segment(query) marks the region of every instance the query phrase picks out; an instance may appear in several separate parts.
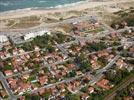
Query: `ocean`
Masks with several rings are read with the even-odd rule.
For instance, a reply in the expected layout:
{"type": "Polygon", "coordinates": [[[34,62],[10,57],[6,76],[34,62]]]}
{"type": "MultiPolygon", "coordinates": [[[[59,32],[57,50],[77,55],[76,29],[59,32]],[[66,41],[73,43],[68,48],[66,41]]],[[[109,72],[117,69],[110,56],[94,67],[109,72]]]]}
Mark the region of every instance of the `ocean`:
{"type": "Polygon", "coordinates": [[[59,8],[64,6],[73,5],[76,3],[79,3],[83,0],[0,0],[0,12],[8,11],[13,10],[21,9],[30,8],[39,8],[37,7],[41,8],[39,7],[44,8],[59,8]]]}

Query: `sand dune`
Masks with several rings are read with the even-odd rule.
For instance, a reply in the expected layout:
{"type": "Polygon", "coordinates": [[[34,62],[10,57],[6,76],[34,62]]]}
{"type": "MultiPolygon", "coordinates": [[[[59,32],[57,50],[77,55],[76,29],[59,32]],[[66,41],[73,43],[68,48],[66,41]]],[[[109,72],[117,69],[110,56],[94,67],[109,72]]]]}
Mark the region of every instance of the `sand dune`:
{"type": "MultiPolygon", "coordinates": [[[[80,11],[85,9],[97,7],[98,6],[107,5],[116,4],[114,3],[128,2],[128,0],[109,0],[111,1],[107,0],[108,1],[104,0],[107,2],[102,2],[100,1],[96,2],[86,1],[80,4],[76,4],[75,6],[71,6],[59,8],[53,9],[29,9],[31,8],[27,9],[24,9],[11,11],[1,12],[0,15],[0,20],[15,18],[26,17],[26,16],[39,15],[50,13],[60,12],[64,12],[73,10],[80,11]]],[[[129,0],[129,2],[134,2],[134,0],[129,0]]]]}

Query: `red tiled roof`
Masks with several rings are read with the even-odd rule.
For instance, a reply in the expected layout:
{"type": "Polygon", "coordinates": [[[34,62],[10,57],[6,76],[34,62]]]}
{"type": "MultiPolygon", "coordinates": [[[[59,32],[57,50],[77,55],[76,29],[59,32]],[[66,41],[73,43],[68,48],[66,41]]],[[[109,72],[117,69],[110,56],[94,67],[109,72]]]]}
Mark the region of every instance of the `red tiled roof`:
{"type": "Polygon", "coordinates": [[[6,76],[13,75],[13,74],[12,70],[8,70],[4,71],[4,72],[6,76]]]}
{"type": "Polygon", "coordinates": [[[39,81],[41,85],[43,85],[48,82],[48,77],[46,76],[41,76],[40,78],[39,76],[39,81]]]}
{"type": "Polygon", "coordinates": [[[105,89],[109,90],[110,88],[109,84],[108,86],[109,81],[105,79],[103,79],[97,83],[97,85],[103,88],[104,89],[105,89]]]}
{"type": "Polygon", "coordinates": [[[128,50],[131,52],[134,52],[134,47],[132,47],[128,50]]]}

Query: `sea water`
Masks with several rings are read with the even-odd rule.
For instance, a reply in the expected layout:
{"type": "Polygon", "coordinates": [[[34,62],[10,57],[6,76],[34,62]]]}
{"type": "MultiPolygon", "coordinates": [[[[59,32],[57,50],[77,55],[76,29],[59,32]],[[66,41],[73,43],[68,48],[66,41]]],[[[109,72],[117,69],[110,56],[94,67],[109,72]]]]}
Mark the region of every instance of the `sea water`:
{"type": "Polygon", "coordinates": [[[78,3],[84,0],[0,0],[0,12],[12,10],[22,9],[29,8],[57,8],[70,5],[75,5],[73,4],[78,3]]]}

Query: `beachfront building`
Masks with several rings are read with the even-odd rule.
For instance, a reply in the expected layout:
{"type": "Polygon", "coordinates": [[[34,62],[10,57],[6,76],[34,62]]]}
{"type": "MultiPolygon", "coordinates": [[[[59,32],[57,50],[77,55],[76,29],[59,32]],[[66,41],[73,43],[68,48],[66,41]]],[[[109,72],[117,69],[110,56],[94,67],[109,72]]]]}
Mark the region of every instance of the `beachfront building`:
{"type": "Polygon", "coordinates": [[[25,34],[23,38],[25,39],[23,40],[26,40],[34,38],[38,36],[41,36],[45,34],[50,34],[50,32],[45,30],[41,31],[35,32],[31,32],[27,34],[25,34]]]}
{"type": "Polygon", "coordinates": [[[0,35],[0,43],[3,43],[8,41],[8,37],[4,35],[0,35]]]}

